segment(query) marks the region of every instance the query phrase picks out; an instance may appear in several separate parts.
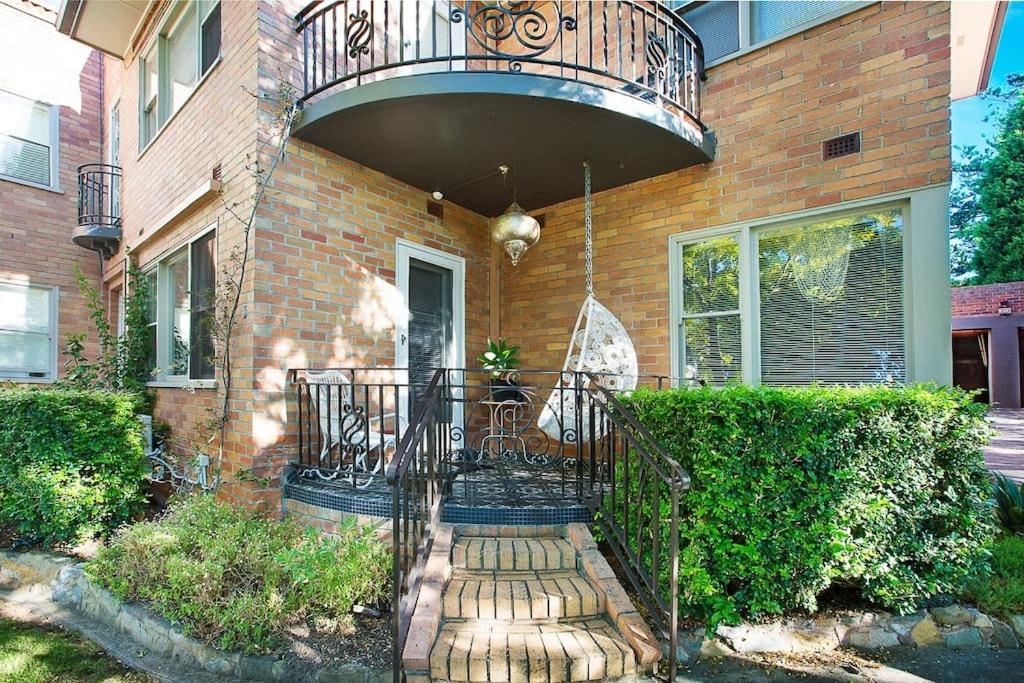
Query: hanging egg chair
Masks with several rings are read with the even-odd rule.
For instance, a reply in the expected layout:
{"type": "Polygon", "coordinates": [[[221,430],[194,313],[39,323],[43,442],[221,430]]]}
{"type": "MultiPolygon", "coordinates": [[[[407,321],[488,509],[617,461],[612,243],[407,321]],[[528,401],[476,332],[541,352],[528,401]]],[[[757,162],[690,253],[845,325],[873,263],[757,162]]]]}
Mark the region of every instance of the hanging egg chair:
{"type": "MultiPolygon", "coordinates": [[[[606,389],[615,392],[630,391],[637,387],[638,365],[635,347],[621,322],[593,294],[592,210],[591,171],[589,161],[584,163],[585,277],[586,294],[570,338],[559,382],[548,398],[538,420],[538,427],[553,440],[566,440],[567,432],[575,432],[578,427],[583,432],[576,436],[577,440],[591,433],[588,404],[589,394],[584,394],[583,414],[578,420],[576,414],[575,384],[578,379],[585,387],[592,380],[576,373],[590,373],[596,382],[606,389]]],[[[594,425],[594,437],[600,437],[602,425],[594,425]]]]}

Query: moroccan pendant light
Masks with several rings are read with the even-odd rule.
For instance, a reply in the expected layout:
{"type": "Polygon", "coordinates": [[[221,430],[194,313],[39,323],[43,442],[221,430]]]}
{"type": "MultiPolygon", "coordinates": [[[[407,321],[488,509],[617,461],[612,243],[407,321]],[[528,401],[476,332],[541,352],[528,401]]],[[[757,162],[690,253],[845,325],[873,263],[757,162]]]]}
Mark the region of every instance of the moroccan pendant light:
{"type": "MultiPolygon", "coordinates": [[[[501,215],[493,220],[491,224],[490,233],[493,240],[504,249],[511,259],[513,266],[517,265],[524,252],[537,243],[540,236],[540,226],[537,220],[527,214],[516,201],[516,188],[513,182],[513,202],[501,215]]],[[[508,166],[501,168],[503,179],[507,180],[508,166]]]]}

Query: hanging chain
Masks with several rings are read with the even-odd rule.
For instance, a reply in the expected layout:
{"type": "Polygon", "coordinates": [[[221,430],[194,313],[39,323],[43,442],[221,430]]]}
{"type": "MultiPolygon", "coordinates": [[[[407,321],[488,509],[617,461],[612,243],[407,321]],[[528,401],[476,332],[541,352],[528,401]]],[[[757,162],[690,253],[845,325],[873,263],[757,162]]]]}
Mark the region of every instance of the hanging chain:
{"type": "Polygon", "coordinates": [[[589,161],[584,161],[584,209],[585,231],[585,285],[588,296],[593,296],[593,258],[592,235],[592,200],[591,167],[589,161]]]}

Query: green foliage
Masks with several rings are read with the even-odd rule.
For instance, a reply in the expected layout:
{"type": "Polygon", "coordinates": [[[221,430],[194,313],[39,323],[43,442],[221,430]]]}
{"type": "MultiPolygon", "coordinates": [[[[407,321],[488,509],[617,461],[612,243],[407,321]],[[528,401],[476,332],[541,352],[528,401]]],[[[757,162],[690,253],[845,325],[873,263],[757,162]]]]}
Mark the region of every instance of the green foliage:
{"type": "Polygon", "coordinates": [[[324,536],[288,521],[274,522],[248,510],[217,502],[212,496],[198,496],[177,501],[163,518],[126,528],[86,566],[88,575],[123,599],[143,602],[168,619],[180,623],[184,631],[224,649],[236,649],[250,653],[271,650],[287,626],[311,620],[321,629],[327,623],[342,632],[351,628],[351,611],[354,604],[375,604],[389,594],[390,551],[371,529],[358,527],[354,522],[342,528],[337,536],[324,536]]]}
{"type": "Polygon", "coordinates": [[[968,588],[967,595],[982,611],[1006,618],[1014,614],[1024,613],[1024,538],[1008,535],[998,539],[992,550],[991,571],[972,580],[968,588]]]}
{"type": "Polygon", "coordinates": [[[521,366],[518,357],[520,347],[516,345],[510,345],[503,338],[496,341],[488,339],[486,351],[478,356],[477,360],[481,365],[482,369],[490,371],[493,378],[500,378],[502,374],[521,366]]]}
{"type": "Polygon", "coordinates": [[[64,631],[60,627],[0,618],[0,683],[144,683],[154,681],[148,675],[128,669],[94,643],[72,631],[64,631]]]}
{"type": "Polygon", "coordinates": [[[994,473],[994,494],[996,505],[996,513],[999,520],[1006,531],[1019,535],[1024,537],[1024,484],[1017,484],[1002,473],[994,473]]]}
{"type": "MultiPolygon", "coordinates": [[[[150,282],[134,263],[129,262],[129,287],[124,302],[124,333],[119,336],[108,320],[107,312],[97,291],[76,266],[75,276],[87,306],[99,344],[99,356],[94,360],[89,360],[84,353],[85,332],[68,334],[64,352],[67,358],[62,385],[78,389],[96,389],[133,392],[142,396],[146,395],[145,383],[150,379],[150,358],[151,354],[148,325],[153,294],[150,282]]],[[[152,400],[146,397],[144,409],[148,404],[152,400]]]]}
{"type": "Polygon", "coordinates": [[[108,531],[129,520],[139,512],[144,502],[143,481],[146,470],[136,396],[88,390],[1,388],[0,393],[0,499],[0,524],[12,526],[28,542],[48,545],[78,541],[90,536],[108,531]]]}
{"type": "MultiPolygon", "coordinates": [[[[653,392],[640,390],[626,400],[641,421],[692,477],[692,489],[681,496],[681,609],[711,625],[795,610],[816,610],[819,595],[832,585],[850,587],[866,600],[897,610],[909,610],[933,595],[959,592],[967,578],[984,565],[994,530],[989,481],[981,450],[988,434],[983,409],[961,390],[924,387],[806,388],[737,387],[653,392]]],[[[639,476],[635,470],[621,483],[637,501],[639,476]]],[[[668,547],[668,524],[661,524],[661,547],[668,547]]],[[[660,517],[668,520],[667,502],[660,517]]]]}
{"type": "Polygon", "coordinates": [[[1016,74],[1008,77],[1008,89],[989,92],[987,96],[1003,106],[995,115],[997,119],[997,133],[991,144],[991,151],[979,151],[973,147],[960,150],[964,158],[953,166],[961,185],[951,195],[951,222],[953,271],[959,281],[966,284],[985,284],[1024,280],[1024,233],[1020,230],[1024,222],[1024,75],[1016,74]]]}

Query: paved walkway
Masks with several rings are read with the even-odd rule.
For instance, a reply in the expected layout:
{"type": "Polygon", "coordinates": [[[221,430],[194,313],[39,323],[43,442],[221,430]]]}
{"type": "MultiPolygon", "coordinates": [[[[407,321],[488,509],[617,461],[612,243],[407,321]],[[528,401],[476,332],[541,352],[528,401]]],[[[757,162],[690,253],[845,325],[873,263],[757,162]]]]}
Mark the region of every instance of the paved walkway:
{"type": "Polygon", "coordinates": [[[998,431],[998,435],[994,437],[985,452],[986,462],[990,469],[999,471],[1018,481],[1024,481],[1024,409],[1005,409],[995,408],[990,411],[989,418],[993,428],[998,431]]]}

